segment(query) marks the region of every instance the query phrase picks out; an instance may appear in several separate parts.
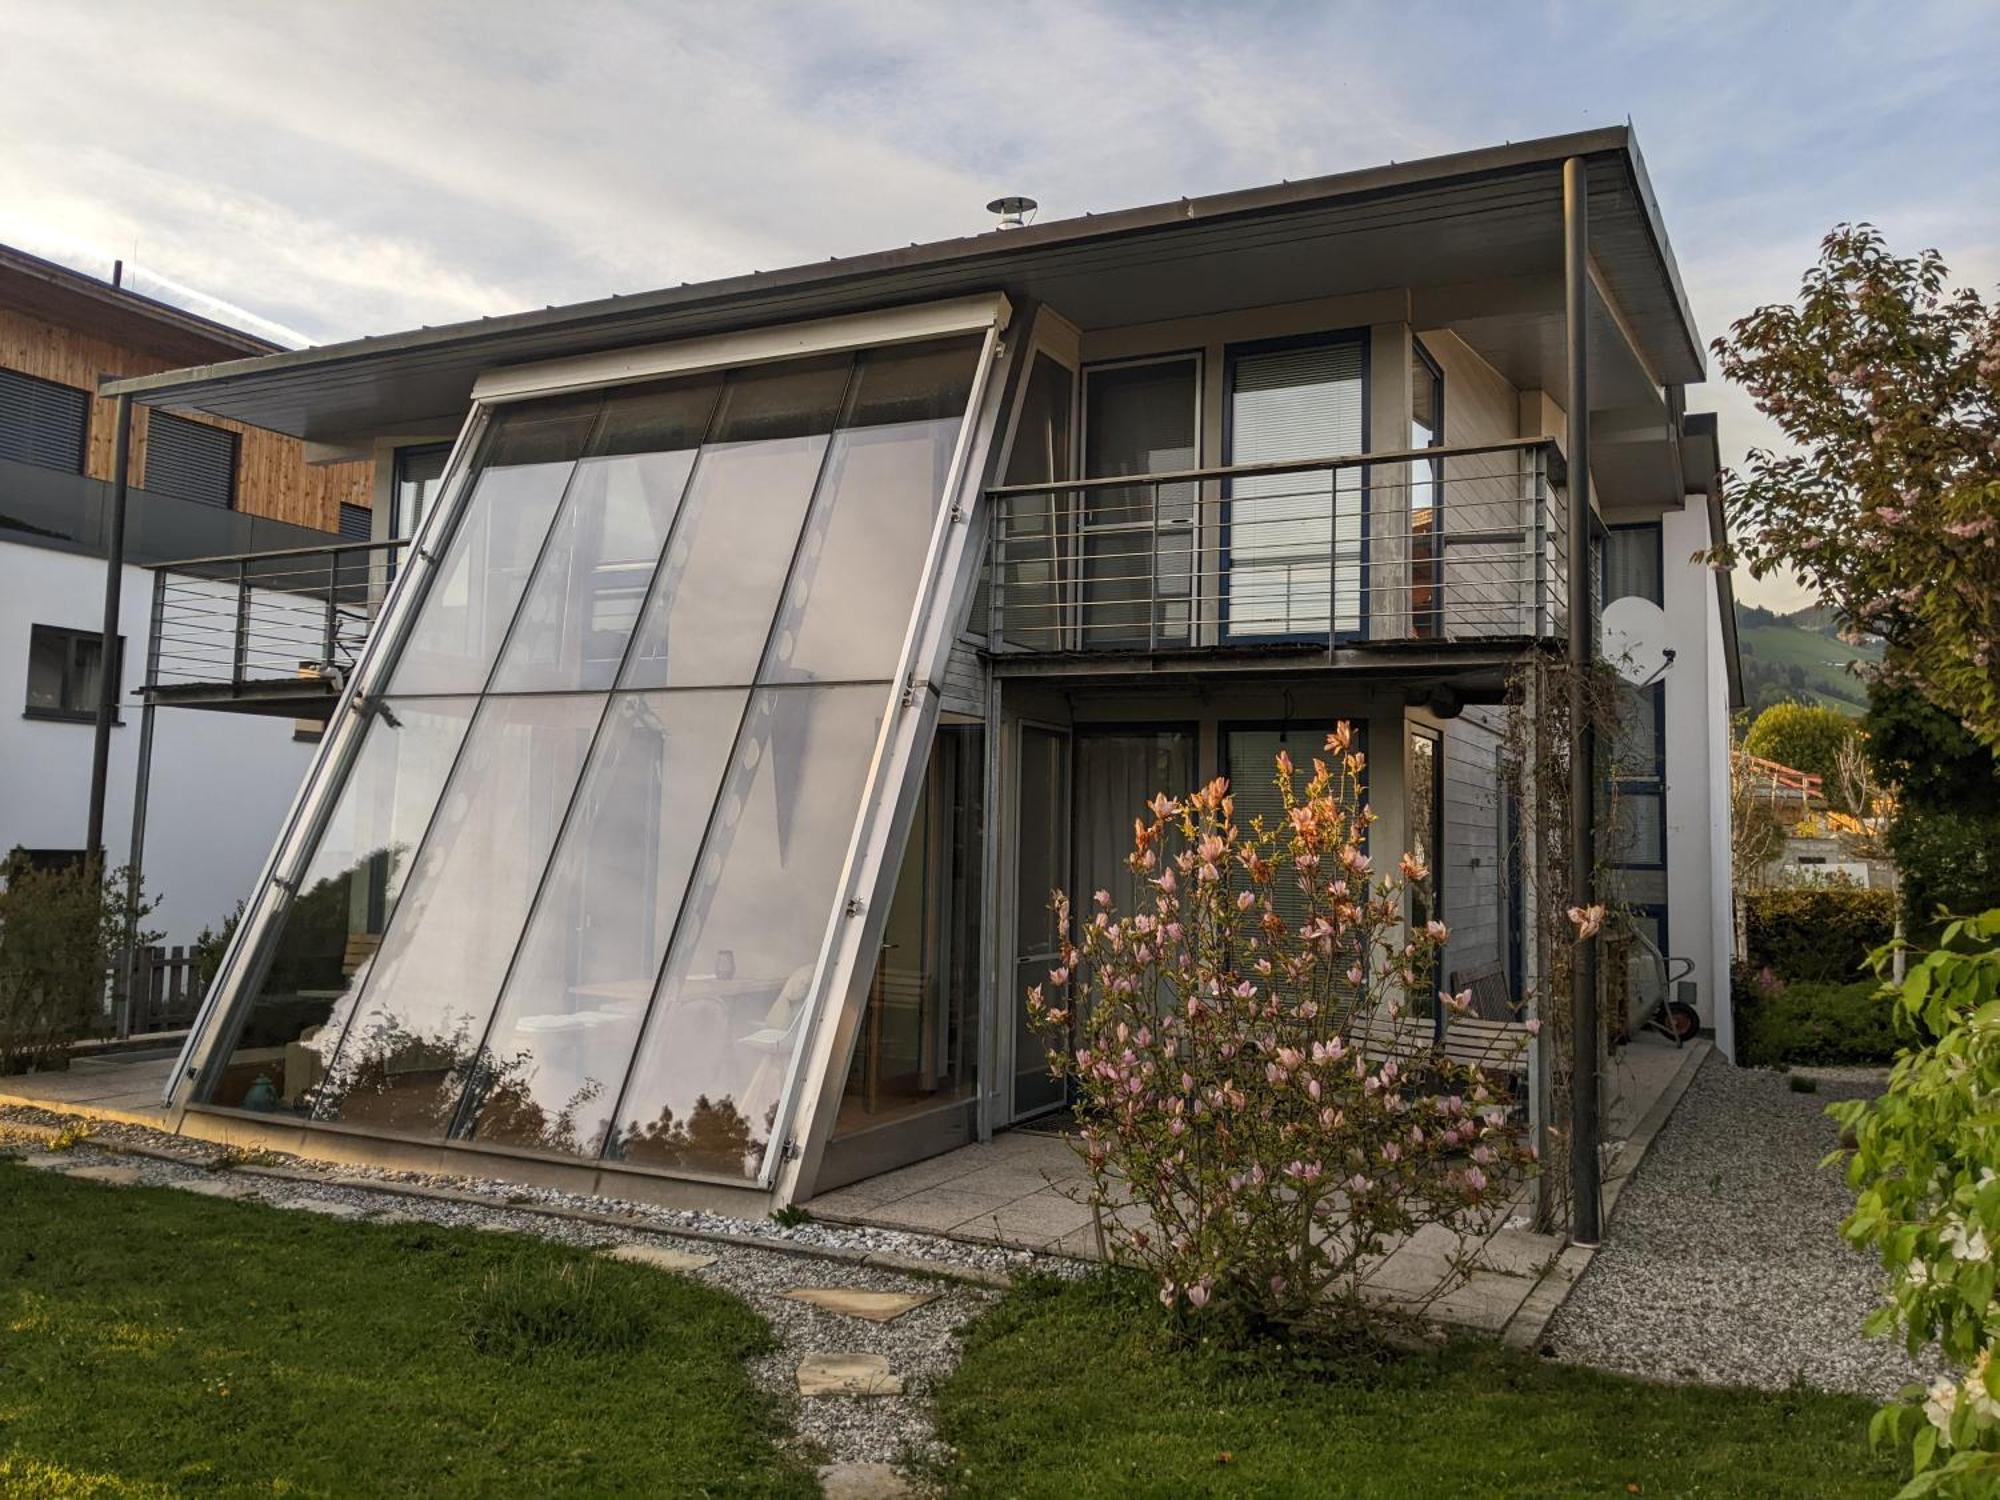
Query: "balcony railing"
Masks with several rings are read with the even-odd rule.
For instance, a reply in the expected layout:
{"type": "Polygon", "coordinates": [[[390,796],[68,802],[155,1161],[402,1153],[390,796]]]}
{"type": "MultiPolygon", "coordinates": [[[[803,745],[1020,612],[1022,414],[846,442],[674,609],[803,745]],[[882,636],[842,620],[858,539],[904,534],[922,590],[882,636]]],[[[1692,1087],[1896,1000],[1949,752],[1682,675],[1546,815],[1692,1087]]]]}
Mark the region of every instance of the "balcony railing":
{"type": "Polygon", "coordinates": [[[183,697],[211,689],[224,699],[291,698],[336,692],[352,671],[383,602],[397,551],[405,540],[347,543],[186,560],[156,566],[145,690],[183,697]]]}
{"type": "Polygon", "coordinates": [[[985,629],[993,652],[1142,652],[1306,644],[1327,648],[1390,643],[1486,643],[1557,635],[1565,629],[1567,509],[1557,500],[1563,462],[1550,440],[1530,440],[1010,486],[988,491],[993,506],[985,629]]]}

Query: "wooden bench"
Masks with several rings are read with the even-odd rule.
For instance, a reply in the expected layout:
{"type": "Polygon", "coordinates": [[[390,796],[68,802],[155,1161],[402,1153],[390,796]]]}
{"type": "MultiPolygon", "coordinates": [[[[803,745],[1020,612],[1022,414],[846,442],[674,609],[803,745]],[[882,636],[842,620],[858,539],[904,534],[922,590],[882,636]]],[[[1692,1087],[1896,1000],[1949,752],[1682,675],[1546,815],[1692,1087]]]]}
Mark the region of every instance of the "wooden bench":
{"type": "Polygon", "coordinates": [[[1527,1071],[1529,1034],[1525,1025],[1516,1022],[1488,1020],[1477,1016],[1447,1015],[1440,1049],[1431,1018],[1391,1018],[1381,1013],[1367,1017],[1357,1017],[1348,1029],[1349,1039],[1372,1058],[1422,1059],[1441,1051],[1446,1060],[1464,1066],[1478,1066],[1510,1074],[1523,1074],[1527,1071]]]}

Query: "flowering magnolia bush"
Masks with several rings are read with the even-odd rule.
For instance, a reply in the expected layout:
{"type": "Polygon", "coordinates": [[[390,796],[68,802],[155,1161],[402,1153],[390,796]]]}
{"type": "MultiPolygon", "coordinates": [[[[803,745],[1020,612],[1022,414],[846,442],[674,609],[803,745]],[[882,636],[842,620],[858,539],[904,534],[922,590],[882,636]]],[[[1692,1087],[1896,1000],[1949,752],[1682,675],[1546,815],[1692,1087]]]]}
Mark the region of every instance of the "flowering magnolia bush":
{"type": "MultiPolygon", "coordinates": [[[[1359,800],[1363,759],[1341,723],[1302,788],[1288,755],[1276,760],[1284,819],[1238,826],[1227,782],[1218,779],[1180,801],[1157,795],[1136,825],[1129,865],[1143,893],[1140,910],[1121,915],[1101,890],[1079,925],[1060,893],[1061,966],[1029,994],[1030,1011],[1052,1040],[1051,1064],[1074,1082],[1089,1195],[1109,1256],[1152,1273],[1163,1304],[1184,1314],[1235,1315],[1251,1326],[1366,1322],[1361,1282],[1399,1238],[1431,1224],[1457,1235],[1459,1248],[1437,1289],[1404,1305],[1417,1311],[1470,1270],[1468,1232],[1497,1210],[1533,1156],[1511,1111],[1502,1069],[1449,1060],[1431,1046],[1434,1025],[1407,998],[1427,991],[1445,926],[1403,932],[1404,891],[1428,872],[1407,854],[1394,874],[1377,874],[1364,847],[1372,815],[1359,800]]],[[[1436,996],[1447,1018],[1470,1010],[1470,993],[1436,996]]],[[[1504,1045],[1525,1046],[1526,1029],[1504,1045]]]]}
{"type": "MultiPolygon", "coordinates": [[[[1851,1243],[1876,1250],[1890,1274],[1890,1300],[1869,1318],[1868,1331],[1880,1335],[1901,1328],[1913,1353],[1934,1341],[1956,1374],[1906,1392],[1874,1418],[1872,1437],[1909,1447],[1915,1476],[1902,1495],[2000,1496],[2000,1371],[1993,1352],[2000,1341],[2000,1310],[1996,1310],[1995,1246],[2000,1246],[2000,971],[2000,909],[1946,926],[1940,947],[1909,969],[1895,1003],[1908,1028],[1936,1039],[1903,1054],[1881,1099],[1838,1103],[1828,1111],[1850,1131],[1855,1144],[1847,1168],[1858,1202],[1842,1229],[1851,1243]]],[[[1887,948],[1877,955],[1878,972],[1887,966],[1887,948]]]]}

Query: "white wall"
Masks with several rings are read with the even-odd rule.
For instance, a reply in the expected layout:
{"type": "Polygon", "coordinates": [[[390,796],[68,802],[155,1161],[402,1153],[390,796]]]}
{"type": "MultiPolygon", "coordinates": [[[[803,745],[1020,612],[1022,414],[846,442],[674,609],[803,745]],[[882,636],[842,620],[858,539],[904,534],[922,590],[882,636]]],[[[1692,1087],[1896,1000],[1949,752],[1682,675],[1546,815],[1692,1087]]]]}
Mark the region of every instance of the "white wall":
{"type": "Polygon", "coordinates": [[[1669,945],[1673,953],[1694,959],[1701,1013],[1725,1053],[1733,1056],[1733,1023],[1728,998],[1730,947],[1730,851],[1728,774],[1729,714],[1714,573],[1689,558],[1709,545],[1707,511],[1698,499],[1663,518],[1664,597],[1669,641],[1676,658],[1666,673],[1666,749],[1669,945]]]}
{"type": "MultiPolygon", "coordinates": [[[[250,891],[315,748],[293,740],[293,720],[168,707],[157,713],[145,860],[146,887],[162,903],[149,921],[169,945],[189,943],[204,925],[216,925],[250,891]]],[[[24,718],[31,625],[42,624],[95,632],[101,625],[105,565],[98,559],[0,542],[0,852],[13,848],[82,849],[86,834],[93,734],[91,724],[24,718]]],[[[152,586],[152,573],[132,566],[124,570],[121,628],[125,641],[121,720],[113,730],[106,818],[107,857],[114,866],[126,862],[140,727],[136,686],[143,680],[152,586]]]]}

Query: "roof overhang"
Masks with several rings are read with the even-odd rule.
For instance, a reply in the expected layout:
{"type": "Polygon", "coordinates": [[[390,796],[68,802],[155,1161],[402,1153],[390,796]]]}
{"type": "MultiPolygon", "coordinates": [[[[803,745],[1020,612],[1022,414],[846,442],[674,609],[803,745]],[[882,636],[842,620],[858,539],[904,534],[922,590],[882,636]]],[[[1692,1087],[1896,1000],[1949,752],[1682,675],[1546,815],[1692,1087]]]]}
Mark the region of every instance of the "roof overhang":
{"type": "Polygon", "coordinates": [[[315,441],[343,442],[454,417],[465,409],[478,376],[495,368],[993,290],[1050,305],[1089,329],[1391,287],[1446,286],[1496,278],[1538,278],[1561,269],[1561,164],[1578,155],[1589,163],[1593,261],[1600,290],[1616,303],[1644,362],[1662,382],[1683,383],[1703,377],[1701,346],[1632,131],[1621,126],[840,259],[109,383],[106,392],[195,408],[315,441]]]}
{"type": "Polygon", "coordinates": [[[204,360],[250,356],[235,363],[253,363],[279,347],[270,341],[8,246],[0,246],[0,306],[59,327],[85,329],[121,347],[189,364],[204,360]]]}

